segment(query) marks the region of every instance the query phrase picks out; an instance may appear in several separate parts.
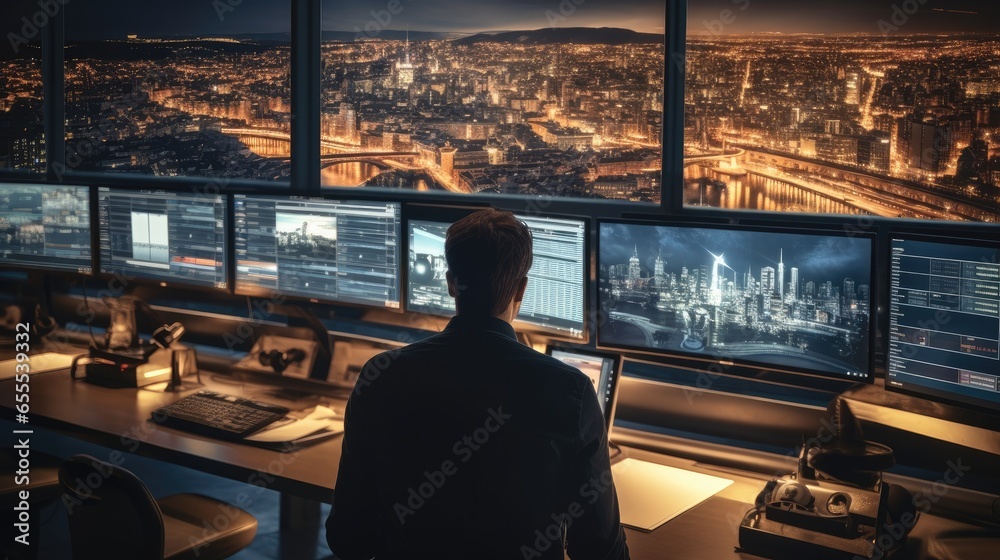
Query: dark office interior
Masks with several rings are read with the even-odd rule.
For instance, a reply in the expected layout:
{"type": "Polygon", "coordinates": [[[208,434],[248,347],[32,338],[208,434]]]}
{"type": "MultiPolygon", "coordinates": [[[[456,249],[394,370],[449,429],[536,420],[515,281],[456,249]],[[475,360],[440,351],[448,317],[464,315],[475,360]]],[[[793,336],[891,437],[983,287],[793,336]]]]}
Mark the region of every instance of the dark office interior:
{"type": "MultiPolygon", "coordinates": [[[[340,463],[344,410],[368,360],[440,333],[456,310],[445,283],[444,239],[449,225],[480,208],[508,209],[532,231],[534,262],[514,329],[520,342],[582,370],[593,383],[610,432],[612,464],[631,558],[729,559],[783,558],[973,560],[995,557],[1000,543],[1000,8],[990,1],[831,2],[813,5],[777,0],[554,0],[524,1],[177,0],[168,3],[16,0],[0,12],[0,270],[0,406],[4,411],[4,550],[10,558],[112,558],[120,545],[155,558],[330,559],[324,528],[340,463]],[[193,423],[185,406],[250,408],[239,427],[193,423]]],[[[557,545],[541,539],[525,548],[525,559],[557,545]]]]}

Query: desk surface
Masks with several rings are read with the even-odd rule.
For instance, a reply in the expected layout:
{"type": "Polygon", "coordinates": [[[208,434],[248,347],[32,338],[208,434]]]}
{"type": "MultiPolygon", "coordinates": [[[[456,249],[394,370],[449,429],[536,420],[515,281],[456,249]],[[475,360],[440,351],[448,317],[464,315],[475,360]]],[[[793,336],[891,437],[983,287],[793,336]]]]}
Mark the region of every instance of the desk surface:
{"type": "MultiPolygon", "coordinates": [[[[189,393],[161,393],[138,389],[110,389],[72,380],[66,371],[31,376],[29,428],[45,428],[111,448],[147,456],[316,501],[330,502],[340,459],[342,437],[337,436],[308,447],[284,453],[278,451],[209,438],[157,425],[149,420],[152,411],[189,393]]],[[[735,552],[740,521],[767,480],[766,476],[733,469],[724,469],[636,449],[626,449],[627,456],[731,479],[735,482],[715,496],[649,533],[626,529],[629,547],[634,559],[674,558],[695,559],[749,559],[757,557],[735,552]]],[[[914,531],[906,553],[899,558],[923,559],[927,536],[952,531],[969,530],[972,526],[925,514],[914,531]]],[[[202,379],[207,389],[282,403],[295,408],[306,408],[306,403],[285,402],[262,393],[268,389],[256,384],[229,384],[203,374],[202,379]]],[[[10,410],[14,407],[13,379],[0,382],[0,407],[10,410]]],[[[343,403],[333,401],[334,406],[343,411],[343,403]]]]}
{"type": "MultiPolygon", "coordinates": [[[[28,428],[45,428],[111,448],[163,460],[232,479],[257,484],[264,484],[267,488],[317,501],[330,502],[341,454],[341,438],[337,436],[306,447],[285,452],[215,439],[161,426],[149,420],[153,411],[193,392],[165,393],[141,389],[110,389],[71,379],[67,370],[33,375],[30,379],[30,407],[28,428]]],[[[288,402],[262,393],[268,388],[255,384],[219,383],[205,373],[201,377],[206,389],[284,404],[293,409],[307,407],[305,402],[288,402]]],[[[0,382],[0,408],[14,409],[13,379],[0,382]]],[[[333,404],[343,412],[343,402],[333,404]]]]}

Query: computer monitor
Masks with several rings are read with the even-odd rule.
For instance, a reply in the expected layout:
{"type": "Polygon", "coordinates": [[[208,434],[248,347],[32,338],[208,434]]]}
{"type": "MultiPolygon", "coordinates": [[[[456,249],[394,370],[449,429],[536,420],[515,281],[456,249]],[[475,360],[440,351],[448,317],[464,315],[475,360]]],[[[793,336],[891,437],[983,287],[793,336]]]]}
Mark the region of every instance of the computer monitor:
{"type": "Polygon", "coordinates": [[[235,195],[234,202],[236,262],[236,292],[240,294],[269,297],[277,293],[316,302],[351,304],[392,309],[400,309],[400,258],[401,204],[396,202],[346,201],[312,198],[235,195]]]}
{"type": "Polygon", "coordinates": [[[102,187],[98,189],[100,268],[102,274],[122,276],[130,280],[153,282],[161,286],[182,285],[195,288],[228,289],[227,260],[227,202],[225,196],[156,191],[125,190],[102,187]]]}
{"type": "Polygon", "coordinates": [[[17,184],[0,184],[0,265],[88,274],[92,272],[92,253],[89,187],[78,186],[17,184]]]}
{"type": "Polygon", "coordinates": [[[617,354],[569,349],[561,349],[557,347],[549,347],[548,354],[568,365],[577,368],[590,379],[597,394],[600,407],[605,417],[606,426],[609,432],[612,428],[617,400],[618,389],[622,366],[621,356],[617,354]]]}
{"type": "Polygon", "coordinates": [[[929,236],[903,232],[890,232],[889,289],[887,388],[1000,412],[1000,280],[1000,249],[995,240],[929,236]]]}
{"type": "MultiPolygon", "coordinates": [[[[585,220],[535,216],[517,216],[532,231],[533,245],[533,262],[528,274],[528,284],[516,321],[518,327],[577,340],[585,338],[586,271],[587,254],[586,243],[586,224],[585,220]]],[[[446,267],[444,244],[447,231],[453,221],[410,219],[408,223],[409,251],[409,270],[407,292],[407,311],[450,317],[456,312],[454,300],[448,293],[445,277],[446,267]]]]}
{"type": "Polygon", "coordinates": [[[702,224],[648,223],[602,220],[599,225],[598,270],[599,279],[598,296],[602,320],[598,333],[598,346],[675,356],[723,366],[728,373],[756,375],[773,371],[872,382],[871,342],[874,289],[873,237],[825,229],[782,229],[750,225],[728,226],[702,224]]]}

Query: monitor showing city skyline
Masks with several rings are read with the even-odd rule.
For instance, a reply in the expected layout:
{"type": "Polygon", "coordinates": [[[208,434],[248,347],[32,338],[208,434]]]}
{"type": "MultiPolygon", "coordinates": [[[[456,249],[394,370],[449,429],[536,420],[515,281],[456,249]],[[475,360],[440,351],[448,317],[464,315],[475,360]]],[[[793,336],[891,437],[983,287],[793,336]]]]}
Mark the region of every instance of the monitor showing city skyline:
{"type": "Polygon", "coordinates": [[[830,231],[779,231],[761,228],[694,225],[678,226],[602,221],[599,226],[598,297],[602,320],[598,333],[598,345],[681,355],[703,360],[731,360],[734,364],[832,376],[862,381],[870,379],[871,347],[870,335],[874,280],[872,276],[873,238],[830,231]]]}

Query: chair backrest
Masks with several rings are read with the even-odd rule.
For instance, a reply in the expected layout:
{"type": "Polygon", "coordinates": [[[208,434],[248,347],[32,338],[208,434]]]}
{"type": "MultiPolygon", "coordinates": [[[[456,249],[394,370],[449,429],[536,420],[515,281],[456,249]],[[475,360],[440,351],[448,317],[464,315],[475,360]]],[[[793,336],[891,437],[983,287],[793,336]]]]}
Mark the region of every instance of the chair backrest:
{"type": "Polygon", "coordinates": [[[156,502],[140,479],[128,470],[80,453],[70,458],[60,466],[59,481],[64,493],[63,500],[68,512],[73,557],[77,559],[92,558],[128,558],[132,560],[162,560],[164,551],[164,534],[162,514],[156,502]]]}

